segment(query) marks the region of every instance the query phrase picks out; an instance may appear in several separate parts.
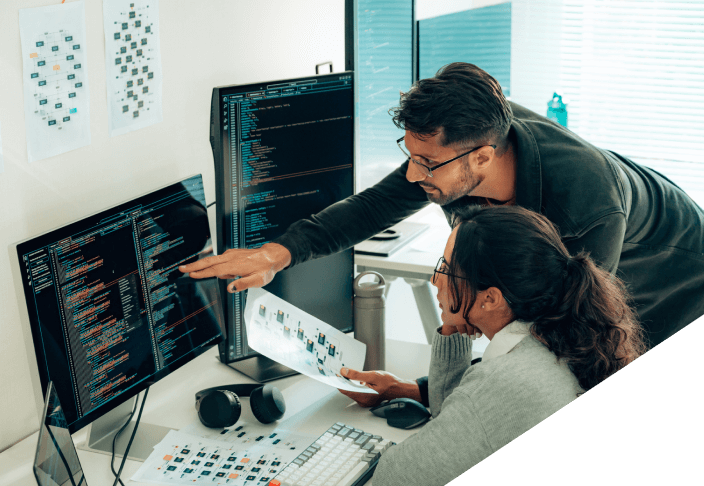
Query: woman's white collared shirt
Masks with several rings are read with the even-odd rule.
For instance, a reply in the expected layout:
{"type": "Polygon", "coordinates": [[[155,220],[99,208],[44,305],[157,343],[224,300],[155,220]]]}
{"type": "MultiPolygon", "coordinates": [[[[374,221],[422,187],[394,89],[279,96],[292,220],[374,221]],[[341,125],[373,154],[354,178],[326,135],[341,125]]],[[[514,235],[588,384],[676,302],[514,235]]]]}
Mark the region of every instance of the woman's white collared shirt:
{"type": "Polygon", "coordinates": [[[530,334],[530,326],[533,322],[526,322],[517,320],[508,324],[494,335],[484,352],[482,358],[483,362],[497,357],[506,354],[512,349],[521,341],[530,334]]]}

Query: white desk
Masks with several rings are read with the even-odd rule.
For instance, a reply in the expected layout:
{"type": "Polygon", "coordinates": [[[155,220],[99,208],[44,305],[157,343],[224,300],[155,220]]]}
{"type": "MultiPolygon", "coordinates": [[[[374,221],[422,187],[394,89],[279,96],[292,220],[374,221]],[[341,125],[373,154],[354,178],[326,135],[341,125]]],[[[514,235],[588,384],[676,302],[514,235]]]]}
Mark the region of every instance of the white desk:
{"type": "MultiPolygon", "coordinates": [[[[389,427],[383,419],[378,418],[332,388],[302,375],[298,375],[273,382],[284,394],[287,410],[281,421],[270,425],[272,430],[284,424],[293,430],[319,435],[335,422],[343,422],[399,443],[418,430],[408,431],[389,427]]],[[[198,419],[194,406],[194,395],[199,390],[217,385],[252,382],[248,377],[217,361],[217,348],[213,348],[151,387],[141,420],[155,424],[179,429],[198,419]]],[[[37,432],[0,454],[0,486],[36,486],[32,468],[37,439],[37,432]]],[[[414,379],[427,374],[430,358],[430,346],[389,340],[386,346],[388,370],[403,378],[414,379]]],[[[111,485],[114,479],[110,471],[110,456],[78,449],[78,453],[89,486],[111,485]]],[[[139,483],[126,481],[142,466],[140,462],[127,460],[121,476],[125,484],[145,486],[152,483],[139,483]]],[[[243,403],[241,421],[256,422],[247,403],[243,403]]],[[[75,442],[83,440],[85,433],[81,431],[74,435],[75,442]]]]}
{"type": "Polygon", "coordinates": [[[355,254],[355,262],[359,273],[370,270],[380,273],[385,279],[387,286],[387,292],[392,282],[398,278],[402,278],[411,286],[428,344],[432,342],[432,335],[441,324],[436,310],[437,304],[435,293],[430,281],[439,258],[443,252],[445,244],[450,233],[449,227],[443,222],[444,226],[432,225],[407,245],[389,257],[383,257],[355,254]]]}

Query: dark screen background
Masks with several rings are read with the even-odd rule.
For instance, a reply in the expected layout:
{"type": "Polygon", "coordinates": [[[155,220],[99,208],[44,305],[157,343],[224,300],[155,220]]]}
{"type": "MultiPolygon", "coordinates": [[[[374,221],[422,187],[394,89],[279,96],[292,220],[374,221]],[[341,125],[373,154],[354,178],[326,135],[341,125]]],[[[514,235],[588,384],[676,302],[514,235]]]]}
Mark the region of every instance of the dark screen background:
{"type": "Polygon", "coordinates": [[[222,338],[225,323],[216,279],[193,280],[178,271],[178,265],[212,255],[212,251],[201,175],[198,175],[17,245],[29,317],[43,390],[53,381],[71,432],[76,431],[190,360],[222,338]]]}
{"type": "MultiPolygon", "coordinates": [[[[292,223],[312,215],[354,193],[353,143],[354,123],[352,73],[344,73],[217,89],[220,145],[215,147],[216,183],[224,187],[221,210],[224,224],[219,227],[224,245],[218,252],[231,248],[256,248],[284,233],[292,223]]],[[[343,331],[350,331],[353,327],[353,301],[352,284],[354,257],[352,249],[340,253],[305,263],[278,273],[274,279],[265,289],[306,312],[343,331]]],[[[245,328],[242,318],[246,297],[241,294],[227,294],[226,301],[228,321],[228,357],[230,361],[256,355],[247,345],[245,328]]]]}

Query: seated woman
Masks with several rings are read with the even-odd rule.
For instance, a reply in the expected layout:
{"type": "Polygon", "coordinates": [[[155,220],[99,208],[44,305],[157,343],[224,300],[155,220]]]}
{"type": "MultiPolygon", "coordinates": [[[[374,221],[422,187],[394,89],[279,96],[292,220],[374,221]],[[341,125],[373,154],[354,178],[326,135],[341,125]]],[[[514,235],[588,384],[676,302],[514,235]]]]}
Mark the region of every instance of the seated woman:
{"type": "MultiPolygon", "coordinates": [[[[627,294],[621,282],[596,266],[585,253],[569,256],[554,226],[544,217],[523,208],[513,207],[474,208],[458,218],[431,282],[437,287],[443,325],[433,339],[431,364],[428,380],[428,400],[433,419],[416,434],[385,452],[372,478],[375,486],[416,484],[429,485],[446,484],[626,365],[645,351],[641,328],[627,302],[627,294]],[[470,334],[483,333],[491,340],[480,362],[472,365],[470,334]]],[[[361,380],[380,393],[377,400],[402,396],[419,399],[421,395],[417,383],[400,380],[388,373],[347,370],[347,377],[361,380]]],[[[363,395],[343,392],[365,405],[363,395]]]]}

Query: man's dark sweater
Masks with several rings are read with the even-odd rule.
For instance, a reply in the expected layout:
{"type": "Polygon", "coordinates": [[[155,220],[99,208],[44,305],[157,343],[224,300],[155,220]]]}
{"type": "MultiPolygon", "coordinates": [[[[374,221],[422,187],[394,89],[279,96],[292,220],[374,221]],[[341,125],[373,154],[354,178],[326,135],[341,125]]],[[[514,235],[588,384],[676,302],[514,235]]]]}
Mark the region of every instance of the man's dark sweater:
{"type": "MultiPolygon", "coordinates": [[[[566,247],[573,255],[584,248],[604,268],[619,276],[627,285],[651,346],[657,345],[704,313],[704,211],[670,180],[653,170],[639,165],[615,153],[595,147],[568,130],[517,104],[511,103],[514,117],[509,134],[517,161],[516,204],[543,214],[557,226],[566,247]]],[[[284,235],[274,240],[291,251],[293,265],[343,250],[406,218],[429,204],[424,190],[405,178],[408,161],[374,186],[335,204],[315,215],[292,224],[284,235]]],[[[465,196],[442,208],[449,219],[455,207],[484,203],[485,199],[465,196]]]]}

